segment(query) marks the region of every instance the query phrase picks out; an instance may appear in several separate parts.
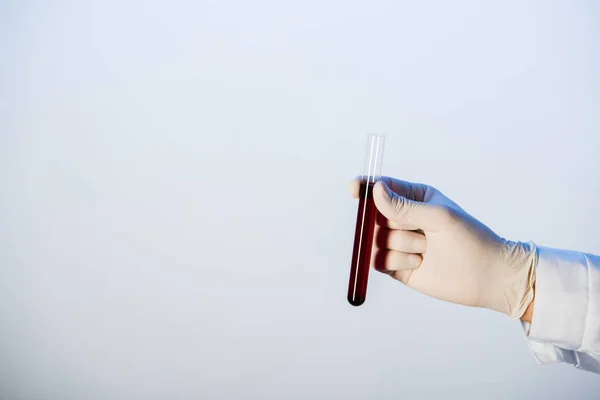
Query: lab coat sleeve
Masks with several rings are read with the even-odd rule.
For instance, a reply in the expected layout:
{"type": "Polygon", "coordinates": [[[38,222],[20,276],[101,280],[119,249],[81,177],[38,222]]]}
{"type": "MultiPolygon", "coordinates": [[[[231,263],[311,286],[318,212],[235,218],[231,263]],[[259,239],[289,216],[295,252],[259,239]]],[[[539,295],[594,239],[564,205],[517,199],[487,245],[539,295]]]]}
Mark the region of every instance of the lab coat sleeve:
{"type": "Polygon", "coordinates": [[[532,324],[523,323],[529,346],[534,356],[540,364],[563,362],[571,364],[578,368],[600,374],[600,257],[580,252],[538,247],[539,256],[536,274],[536,286],[532,324]]]}

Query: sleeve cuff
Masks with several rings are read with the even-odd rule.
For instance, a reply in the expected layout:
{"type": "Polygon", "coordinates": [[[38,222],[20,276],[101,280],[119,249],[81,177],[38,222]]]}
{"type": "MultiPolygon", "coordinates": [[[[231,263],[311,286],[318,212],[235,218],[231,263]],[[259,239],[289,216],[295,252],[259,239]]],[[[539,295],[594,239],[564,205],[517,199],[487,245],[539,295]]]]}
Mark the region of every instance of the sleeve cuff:
{"type": "MultiPolygon", "coordinates": [[[[592,353],[587,353],[570,350],[565,350],[555,346],[550,343],[543,343],[532,340],[528,340],[528,344],[531,351],[538,364],[545,365],[555,363],[568,363],[579,369],[595,373],[600,375],[600,355],[592,353]]],[[[530,324],[522,321],[521,326],[527,335],[530,329],[530,324]]]]}
{"type": "Polygon", "coordinates": [[[574,358],[573,360],[574,353],[573,351],[563,350],[549,343],[542,343],[534,340],[529,337],[531,326],[528,322],[521,321],[521,325],[525,333],[528,337],[528,345],[535,359],[540,365],[544,365],[561,362],[566,362],[574,365],[574,358]]]}
{"type": "MultiPolygon", "coordinates": [[[[589,282],[588,267],[584,253],[560,250],[543,247],[538,247],[538,263],[536,273],[536,284],[534,310],[532,323],[528,330],[528,338],[535,343],[550,343],[562,349],[576,351],[581,349],[586,329],[586,321],[588,313],[589,295],[589,282]]],[[[536,352],[532,346],[532,351],[536,352]]]]}

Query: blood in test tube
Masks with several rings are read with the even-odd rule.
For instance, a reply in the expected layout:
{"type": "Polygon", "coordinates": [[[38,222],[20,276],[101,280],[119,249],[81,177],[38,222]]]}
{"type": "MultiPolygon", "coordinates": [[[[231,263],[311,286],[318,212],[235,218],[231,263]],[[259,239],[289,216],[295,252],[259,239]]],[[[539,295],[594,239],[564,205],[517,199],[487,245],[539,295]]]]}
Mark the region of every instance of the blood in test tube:
{"type": "Polygon", "coordinates": [[[374,231],[377,213],[373,198],[373,187],[380,178],[385,140],[385,136],[376,134],[368,134],[364,173],[360,182],[358,211],[357,215],[351,266],[347,298],[349,303],[354,306],[360,306],[365,302],[367,289],[374,235],[374,231]]]}
{"type": "Polygon", "coordinates": [[[360,186],[359,202],[355,232],[354,244],[348,292],[348,300],[351,305],[356,306],[360,306],[365,302],[369,272],[370,268],[375,224],[377,211],[372,197],[374,183],[362,182],[360,186]]]}

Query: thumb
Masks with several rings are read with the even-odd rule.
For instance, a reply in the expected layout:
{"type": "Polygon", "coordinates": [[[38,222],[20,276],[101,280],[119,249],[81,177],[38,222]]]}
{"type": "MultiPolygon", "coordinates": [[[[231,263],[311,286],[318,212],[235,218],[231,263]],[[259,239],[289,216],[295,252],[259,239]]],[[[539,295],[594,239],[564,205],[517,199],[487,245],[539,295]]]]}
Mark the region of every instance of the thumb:
{"type": "Polygon", "coordinates": [[[433,232],[437,231],[441,228],[443,219],[443,210],[437,206],[412,200],[394,193],[382,180],[376,183],[373,192],[373,196],[375,204],[379,212],[389,220],[396,222],[400,224],[414,226],[425,231],[433,232]]]}

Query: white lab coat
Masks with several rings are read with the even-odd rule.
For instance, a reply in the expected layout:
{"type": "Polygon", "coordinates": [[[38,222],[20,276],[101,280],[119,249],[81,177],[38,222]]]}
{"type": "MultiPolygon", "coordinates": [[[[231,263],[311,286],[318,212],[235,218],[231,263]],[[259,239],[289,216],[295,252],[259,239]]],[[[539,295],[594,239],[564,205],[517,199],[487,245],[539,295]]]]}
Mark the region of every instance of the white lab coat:
{"type": "Polygon", "coordinates": [[[579,252],[539,247],[539,261],[536,274],[536,288],[532,324],[522,323],[531,352],[540,364],[563,362],[571,364],[578,368],[600,374],[600,257],[579,252]]]}

